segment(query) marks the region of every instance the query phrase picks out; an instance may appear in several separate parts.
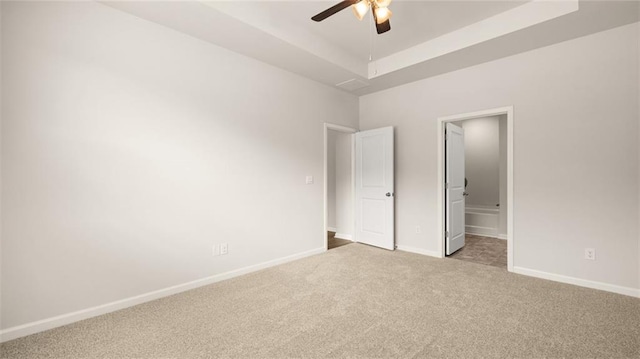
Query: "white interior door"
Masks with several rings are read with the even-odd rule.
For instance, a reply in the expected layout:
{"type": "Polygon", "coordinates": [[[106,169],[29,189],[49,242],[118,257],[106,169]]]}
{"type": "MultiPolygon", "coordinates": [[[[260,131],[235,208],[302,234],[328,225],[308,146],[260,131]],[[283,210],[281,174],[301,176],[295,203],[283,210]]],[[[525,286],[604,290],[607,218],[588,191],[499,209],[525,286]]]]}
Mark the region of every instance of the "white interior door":
{"type": "Polygon", "coordinates": [[[393,126],[378,129],[358,132],[355,136],[356,156],[355,184],[356,188],[355,195],[356,241],[367,244],[391,250],[395,250],[394,233],[394,157],[393,126]]]}
{"type": "Polygon", "coordinates": [[[446,242],[446,253],[448,256],[464,246],[465,242],[465,164],[464,141],[464,129],[450,123],[446,123],[445,146],[445,203],[446,208],[445,212],[446,218],[445,234],[446,242]]]}

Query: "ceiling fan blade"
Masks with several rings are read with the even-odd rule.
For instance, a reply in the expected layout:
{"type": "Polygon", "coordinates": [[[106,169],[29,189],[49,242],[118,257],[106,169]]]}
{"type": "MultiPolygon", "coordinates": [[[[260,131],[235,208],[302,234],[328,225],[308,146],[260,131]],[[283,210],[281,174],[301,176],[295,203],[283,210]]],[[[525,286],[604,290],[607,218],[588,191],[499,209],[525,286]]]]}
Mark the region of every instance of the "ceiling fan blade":
{"type": "Polygon", "coordinates": [[[391,29],[389,19],[381,24],[377,24],[376,22],[376,29],[378,34],[381,34],[386,32],[390,30],[391,29]]]}
{"type": "Polygon", "coordinates": [[[327,18],[348,7],[358,2],[360,0],[347,0],[339,3],[327,9],[312,17],[311,19],[317,22],[321,21],[327,18]]]}
{"type": "Polygon", "coordinates": [[[380,24],[377,23],[377,16],[375,12],[376,11],[372,11],[373,18],[376,25],[376,29],[378,34],[381,34],[386,32],[390,30],[391,29],[389,20],[386,21],[380,24]]]}

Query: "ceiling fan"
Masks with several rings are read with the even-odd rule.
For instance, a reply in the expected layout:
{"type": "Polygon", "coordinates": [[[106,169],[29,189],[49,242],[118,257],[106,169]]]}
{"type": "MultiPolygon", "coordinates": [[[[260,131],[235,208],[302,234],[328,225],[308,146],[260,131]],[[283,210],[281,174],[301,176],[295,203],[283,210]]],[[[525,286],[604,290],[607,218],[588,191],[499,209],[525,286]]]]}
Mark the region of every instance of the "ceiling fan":
{"type": "Polygon", "coordinates": [[[385,33],[391,29],[389,20],[392,14],[388,7],[392,0],[345,0],[327,9],[312,17],[311,19],[317,22],[319,22],[350,6],[352,7],[355,16],[360,20],[362,20],[370,7],[372,10],[372,14],[376,24],[376,29],[378,34],[385,33]]]}

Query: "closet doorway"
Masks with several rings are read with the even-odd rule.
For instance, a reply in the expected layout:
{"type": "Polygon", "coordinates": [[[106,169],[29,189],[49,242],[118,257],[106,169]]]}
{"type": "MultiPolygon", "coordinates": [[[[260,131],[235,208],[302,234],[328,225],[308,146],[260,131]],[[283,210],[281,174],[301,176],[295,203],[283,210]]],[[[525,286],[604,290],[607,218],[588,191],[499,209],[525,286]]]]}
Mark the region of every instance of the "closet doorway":
{"type": "Polygon", "coordinates": [[[326,123],[325,131],[325,248],[329,250],[352,243],[354,238],[354,192],[354,137],[355,129],[326,123]]]}

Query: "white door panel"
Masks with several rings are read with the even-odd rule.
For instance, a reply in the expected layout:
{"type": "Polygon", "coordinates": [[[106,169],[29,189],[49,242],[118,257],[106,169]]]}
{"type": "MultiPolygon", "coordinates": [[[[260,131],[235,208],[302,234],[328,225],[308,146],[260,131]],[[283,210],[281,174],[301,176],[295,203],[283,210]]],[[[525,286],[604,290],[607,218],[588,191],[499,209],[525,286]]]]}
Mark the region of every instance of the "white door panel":
{"type": "Polygon", "coordinates": [[[394,181],[393,126],[379,129],[359,132],[355,134],[356,154],[356,173],[355,177],[356,193],[356,204],[355,208],[356,220],[356,241],[367,244],[391,250],[395,249],[394,234],[394,181]]]}
{"type": "Polygon", "coordinates": [[[464,140],[464,130],[461,128],[450,123],[446,123],[446,129],[445,162],[446,166],[445,177],[446,229],[446,253],[448,256],[464,246],[465,242],[465,167],[464,140]]]}

